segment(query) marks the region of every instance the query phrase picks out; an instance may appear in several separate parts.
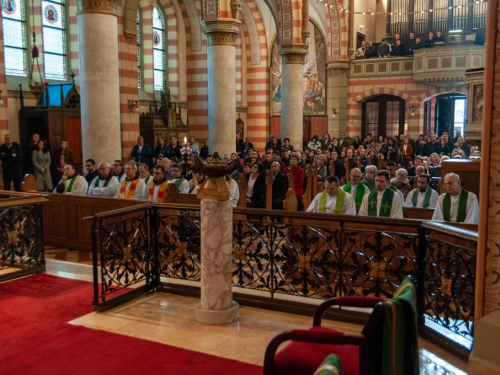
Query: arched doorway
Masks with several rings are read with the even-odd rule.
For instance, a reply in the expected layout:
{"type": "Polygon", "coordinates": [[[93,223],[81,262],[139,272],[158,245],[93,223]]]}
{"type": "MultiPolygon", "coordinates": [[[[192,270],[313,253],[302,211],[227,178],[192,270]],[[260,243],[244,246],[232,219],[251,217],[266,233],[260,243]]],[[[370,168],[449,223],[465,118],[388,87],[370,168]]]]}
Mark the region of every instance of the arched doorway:
{"type": "Polygon", "coordinates": [[[449,94],[440,95],[436,97],[436,103],[435,114],[436,124],[435,129],[437,134],[440,136],[446,131],[450,136],[454,135],[457,130],[464,134],[465,121],[466,117],[466,96],[463,94],[451,93],[449,94]]]}
{"type": "Polygon", "coordinates": [[[366,134],[370,133],[374,136],[382,135],[385,136],[397,136],[402,133],[404,133],[405,127],[405,107],[406,101],[399,97],[392,95],[381,95],[379,96],[371,97],[362,104],[362,140],[366,134]]]}

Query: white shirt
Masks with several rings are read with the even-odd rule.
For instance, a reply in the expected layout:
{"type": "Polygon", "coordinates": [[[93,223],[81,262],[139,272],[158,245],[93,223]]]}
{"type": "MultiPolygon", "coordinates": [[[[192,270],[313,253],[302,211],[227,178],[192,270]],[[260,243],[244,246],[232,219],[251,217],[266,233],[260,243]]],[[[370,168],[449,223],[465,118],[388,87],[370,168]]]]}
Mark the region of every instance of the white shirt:
{"type": "Polygon", "coordinates": [[[228,185],[228,188],[232,205],[232,207],[237,207],[239,200],[240,196],[238,183],[235,180],[231,179],[230,181],[226,181],[228,185]]]}
{"type": "MultiPolygon", "coordinates": [[[[190,194],[188,193],[193,194],[197,194],[198,189],[200,185],[198,185],[194,188],[192,192],[188,191],[190,190],[190,183],[194,180],[191,180],[186,186],[183,192],[183,193],[190,194]]],[[[193,178],[195,178],[194,176],[193,178]]]]}
{"type": "MultiPolygon", "coordinates": [[[[130,199],[141,200],[143,199],[144,192],[146,189],[146,197],[147,195],[147,190],[144,181],[139,178],[139,180],[137,184],[133,195],[130,199]]],[[[126,181],[125,196],[127,196],[129,192],[132,181],[126,181]]],[[[118,198],[121,187],[120,183],[120,187],[118,190],[118,198]]]]}
{"type": "Polygon", "coordinates": [[[93,179],[88,189],[88,195],[91,196],[112,197],[116,196],[119,190],[120,184],[118,180],[115,176],[112,176],[106,188],[104,185],[106,180],[100,179],[98,186],[99,187],[95,187],[96,182],[99,177],[98,175],[97,177],[93,179]]]}
{"type": "MultiPolygon", "coordinates": [[[[180,193],[184,192],[185,189],[189,182],[185,179],[181,182],[178,189],[177,189],[180,193]]],[[[172,179],[169,181],[175,184],[175,182],[179,179],[172,179]]]]}
{"type": "MultiPolygon", "coordinates": [[[[415,207],[423,208],[423,204],[425,199],[426,192],[421,192],[416,188],[409,192],[408,196],[404,202],[404,206],[407,207],[414,207],[413,204],[412,198],[415,191],[418,191],[417,201],[417,205],[415,207]]],[[[435,190],[431,189],[431,195],[429,203],[429,209],[433,209],[436,207],[439,195],[438,194],[435,190]]]]}
{"type": "MultiPolygon", "coordinates": [[[[469,191],[466,209],[467,214],[464,223],[478,224],[478,201],[477,196],[473,193],[469,191]]],[[[444,221],[443,208],[443,201],[446,193],[439,196],[437,204],[433,215],[432,220],[437,220],[444,221]]],[[[457,217],[460,193],[455,196],[451,195],[450,221],[457,222],[457,217]]]]}
{"type": "MultiPolygon", "coordinates": [[[[88,184],[85,178],[79,175],[77,175],[75,180],[73,184],[71,192],[68,192],[69,185],[72,178],[68,178],[65,182],[65,190],[63,194],[78,195],[84,196],[87,195],[88,185],[88,184]]],[[[56,188],[57,190],[57,185],[52,192],[57,193],[56,188]]],[[[59,184],[62,183],[62,179],[59,183],[59,184]]]]}
{"type": "MultiPolygon", "coordinates": [[[[353,199],[355,199],[357,190],[357,188],[359,185],[359,183],[355,185],[354,186],[351,182],[351,190],[350,194],[352,195],[353,199]]],[[[365,190],[364,195],[366,195],[370,193],[369,187],[364,186],[365,190]]],[[[344,189],[345,185],[341,188],[344,189]]]]}
{"type": "MultiPolygon", "coordinates": [[[[145,184],[143,191],[142,200],[148,201],[149,199],[149,187],[150,187],[152,183],[154,186],[153,194],[153,198],[152,202],[157,202],[157,198],[160,188],[161,184],[156,185],[151,177],[147,186],[145,184]]],[[[162,203],[164,202],[159,202],[162,203]]]]}
{"type": "Polygon", "coordinates": [[[253,180],[251,175],[250,174],[247,187],[247,191],[246,193],[247,197],[251,198],[253,194],[253,187],[258,176],[254,179],[253,180]]]}
{"type": "MultiPolygon", "coordinates": [[[[353,198],[351,194],[345,192],[345,197],[343,210],[343,214],[352,215],[356,215],[356,206],[353,198]]],[[[337,194],[333,197],[327,194],[326,213],[329,214],[334,214],[337,201],[337,194]]],[[[315,197],[308,208],[307,208],[306,212],[310,212],[319,213],[319,204],[322,193],[318,193],[315,197]]]]}
{"type": "MultiPolygon", "coordinates": [[[[393,198],[392,203],[390,218],[403,218],[402,201],[399,194],[394,194],[393,198]]],[[[368,216],[368,204],[369,196],[365,195],[361,204],[358,215],[363,216],[368,216]]],[[[385,191],[377,191],[377,206],[376,208],[377,216],[379,216],[383,195],[385,191]]]]}

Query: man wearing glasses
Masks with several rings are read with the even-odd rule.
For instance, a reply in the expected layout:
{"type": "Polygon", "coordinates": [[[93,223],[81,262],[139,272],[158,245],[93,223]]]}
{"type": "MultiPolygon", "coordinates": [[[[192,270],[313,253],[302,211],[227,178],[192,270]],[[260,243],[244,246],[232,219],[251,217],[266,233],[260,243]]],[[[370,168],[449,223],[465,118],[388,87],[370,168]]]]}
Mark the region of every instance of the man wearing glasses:
{"type": "Polygon", "coordinates": [[[362,174],[360,168],[352,168],[349,173],[350,177],[350,181],[345,185],[341,188],[348,193],[353,197],[356,204],[361,204],[364,196],[370,193],[369,188],[364,185],[361,181],[362,174]]]}
{"type": "Polygon", "coordinates": [[[478,200],[475,194],[462,188],[460,178],[458,175],[452,172],[445,175],[443,185],[447,192],[439,196],[437,205],[433,215],[432,220],[449,221],[474,224],[478,224],[478,200]]]}
{"type": "Polygon", "coordinates": [[[98,176],[99,172],[95,167],[96,163],[94,159],[87,159],[85,163],[85,166],[86,170],[83,176],[86,180],[89,185],[97,176],[98,176]]]}
{"type": "Polygon", "coordinates": [[[88,191],[88,195],[91,196],[112,197],[116,197],[118,193],[119,185],[117,178],[113,176],[111,172],[111,168],[107,162],[101,162],[98,167],[99,173],[97,177],[93,179],[89,185],[88,191]]]}
{"type": "Polygon", "coordinates": [[[156,165],[153,170],[153,179],[148,185],[144,191],[143,200],[156,203],[165,203],[167,195],[166,193],[166,189],[169,182],[165,175],[166,174],[163,165],[156,165]]]}
{"type": "Polygon", "coordinates": [[[124,199],[129,199],[142,200],[145,188],[145,184],[143,180],[138,176],[137,171],[137,166],[135,162],[131,161],[126,164],[125,169],[125,178],[123,178],[120,184],[119,194],[119,198],[124,199]]]}

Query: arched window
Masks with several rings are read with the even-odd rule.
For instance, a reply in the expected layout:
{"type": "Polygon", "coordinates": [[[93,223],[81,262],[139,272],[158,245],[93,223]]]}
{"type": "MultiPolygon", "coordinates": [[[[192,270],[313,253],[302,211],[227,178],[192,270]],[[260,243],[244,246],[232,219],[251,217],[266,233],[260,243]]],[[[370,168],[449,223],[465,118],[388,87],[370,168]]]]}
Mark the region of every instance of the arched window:
{"type": "Polygon", "coordinates": [[[372,135],[397,136],[405,132],[405,100],[396,96],[390,95],[381,95],[369,99],[362,104],[362,140],[367,133],[371,133],[372,135]]]}
{"type": "Polygon", "coordinates": [[[26,18],[24,0],[2,0],[3,9],[2,11],[3,21],[2,25],[4,42],[4,54],[5,70],[7,75],[27,76],[27,53],[26,30],[26,18]]]}
{"type": "Polygon", "coordinates": [[[163,86],[164,74],[166,65],[165,58],[165,26],[164,17],[162,12],[158,5],[156,5],[153,10],[153,57],[154,79],[154,90],[163,90],[163,86]]]}
{"type": "Polygon", "coordinates": [[[138,84],[138,88],[142,87],[141,86],[142,81],[141,68],[141,45],[140,24],[140,13],[138,9],[137,11],[136,21],[137,35],[137,64],[138,84]]]}
{"type": "Polygon", "coordinates": [[[47,79],[62,80],[67,80],[67,47],[65,13],[65,0],[51,0],[49,1],[42,1],[41,5],[42,9],[43,40],[44,62],[45,75],[47,79]]]}

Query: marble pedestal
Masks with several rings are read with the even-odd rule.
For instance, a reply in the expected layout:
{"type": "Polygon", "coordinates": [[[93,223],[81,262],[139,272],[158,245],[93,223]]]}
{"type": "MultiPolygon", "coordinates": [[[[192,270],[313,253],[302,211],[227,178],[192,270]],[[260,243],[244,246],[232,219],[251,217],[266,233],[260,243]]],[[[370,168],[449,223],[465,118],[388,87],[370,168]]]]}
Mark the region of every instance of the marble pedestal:
{"type": "Polygon", "coordinates": [[[199,323],[218,325],[231,323],[237,320],[239,315],[239,306],[232,298],[232,268],[233,256],[232,241],[233,237],[232,218],[232,206],[230,200],[201,199],[201,302],[195,306],[195,318],[199,323]]]}

